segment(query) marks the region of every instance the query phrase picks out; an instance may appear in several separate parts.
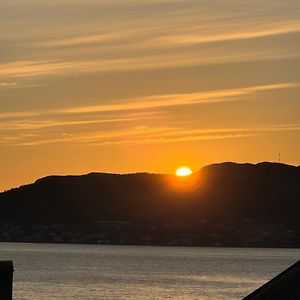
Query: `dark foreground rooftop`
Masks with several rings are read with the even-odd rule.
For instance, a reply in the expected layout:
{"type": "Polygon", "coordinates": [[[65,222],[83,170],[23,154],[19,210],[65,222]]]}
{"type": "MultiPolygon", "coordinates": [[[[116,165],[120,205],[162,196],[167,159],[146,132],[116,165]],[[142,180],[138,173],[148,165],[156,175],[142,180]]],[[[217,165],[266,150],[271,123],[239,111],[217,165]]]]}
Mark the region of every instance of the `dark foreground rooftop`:
{"type": "Polygon", "coordinates": [[[299,261],[284,271],[255,291],[242,300],[266,300],[270,299],[275,300],[293,300],[300,299],[300,261],[299,261]]]}

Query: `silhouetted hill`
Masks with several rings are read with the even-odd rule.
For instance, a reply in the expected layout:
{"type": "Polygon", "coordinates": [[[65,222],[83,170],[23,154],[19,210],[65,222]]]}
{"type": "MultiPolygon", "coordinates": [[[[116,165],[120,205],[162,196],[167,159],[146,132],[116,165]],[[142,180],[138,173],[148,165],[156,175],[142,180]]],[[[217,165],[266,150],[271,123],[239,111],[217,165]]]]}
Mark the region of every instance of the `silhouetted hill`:
{"type": "MultiPolygon", "coordinates": [[[[163,229],[164,235],[175,234],[195,234],[205,236],[210,240],[213,236],[222,235],[220,245],[224,237],[234,231],[235,243],[239,244],[237,238],[239,229],[242,236],[247,236],[249,241],[255,234],[255,230],[260,232],[262,236],[269,233],[273,236],[281,233],[280,241],[289,239],[290,232],[298,234],[300,229],[300,168],[288,165],[264,162],[256,165],[248,164],[225,163],[207,166],[197,173],[187,178],[179,178],[169,175],[148,174],[144,173],[123,175],[96,173],[79,176],[52,176],[40,179],[32,184],[8,191],[0,194],[0,223],[26,226],[62,224],[62,226],[88,226],[89,230],[95,226],[99,229],[99,222],[124,222],[144,226],[142,232],[136,229],[134,234],[150,234],[149,227],[162,226],[170,229],[163,229]]],[[[129,234],[128,229],[124,229],[123,235],[129,234]]]]}

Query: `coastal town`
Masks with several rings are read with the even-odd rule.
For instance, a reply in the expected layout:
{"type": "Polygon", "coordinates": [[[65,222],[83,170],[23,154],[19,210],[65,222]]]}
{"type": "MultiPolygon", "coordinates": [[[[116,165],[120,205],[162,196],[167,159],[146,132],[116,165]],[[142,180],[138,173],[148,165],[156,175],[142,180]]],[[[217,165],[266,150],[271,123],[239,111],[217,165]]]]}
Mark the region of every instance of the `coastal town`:
{"type": "Polygon", "coordinates": [[[136,223],[120,221],[99,221],[92,224],[50,224],[18,225],[1,221],[0,240],[2,242],[49,243],[100,244],[133,245],[155,245],[178,246],[193,246],[264,247],[286,247],[293,248],[300,247],[300,231],[290,228],[286,225],[277,225],[261,227],[256,225],[255,220],[244,220],[240,226],[231,226],[220,223],[218,224],[212,224],[203,219],[201,221],[189,224],[173,221],[158,224],[136,223]]]}

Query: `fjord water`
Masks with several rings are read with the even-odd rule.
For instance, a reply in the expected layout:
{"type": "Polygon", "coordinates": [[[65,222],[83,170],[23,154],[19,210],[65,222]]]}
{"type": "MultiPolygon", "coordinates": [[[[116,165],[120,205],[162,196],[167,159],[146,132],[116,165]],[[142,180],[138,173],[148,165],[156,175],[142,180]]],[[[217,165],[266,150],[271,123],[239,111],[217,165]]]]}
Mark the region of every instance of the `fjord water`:
{"type": "Polygon", "coordinates": [[[200,248],[133,246],[77,245],[55,244],[34,244],[0,243],[0,260],[13,259],[15,267],[14,280],[14,299],[143,299],[201,299],[240,299],[253,290],[299,259],[300,249],[258,249],[236,248],[200,248]]]}

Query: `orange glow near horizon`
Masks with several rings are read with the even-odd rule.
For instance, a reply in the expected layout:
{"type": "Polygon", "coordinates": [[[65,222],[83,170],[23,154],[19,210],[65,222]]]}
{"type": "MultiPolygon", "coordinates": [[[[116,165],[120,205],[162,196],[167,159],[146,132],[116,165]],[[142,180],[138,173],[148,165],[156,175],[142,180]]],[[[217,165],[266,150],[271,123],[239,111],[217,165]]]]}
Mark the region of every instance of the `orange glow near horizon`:
{"type": "Polygon", "coordinates": [[[300,146],[300,55],[300,10],[295,0],[278,1],[232,1],[124,0],[120,1],[88,0],[69,1],[67,6],[65,0],[45,1],[1,1],[1,36],[4,40],[4,51],[0,51],[0,192],[31,183],[44,176],[84,174],[94,172],[122,174],[143,172],[147,173],[168,174],[166,184],[175,191],[187,192],[203,184],[204,179],[199,171],[205,166],[219,162],[256,163],[263,161],[278,161],[278,152],[283,153],[283,163],[300,166],[299,150],[300,146]],[[175,168],[191,166],[193,173],[175,168]]]}
{"type": "Polygon", "coordinates": [[[176,171],[174,175],[170,175],[166,177],[166,183],[169,187],[174,193],[178,193],[178,195],[182,194],[191,193],[198,189],[200,185],[201,179],[199,176],[199,172],[193,173],[193,172],[190,167],[184,166],[180,166],[176,171]]]}
{"type": "Polygon", "coordinates": [[[192,170],[188,167],[181,167],[177,169],[176,172],[176,176],[183,177],[190,176],[192,174],[192,170]]]}

